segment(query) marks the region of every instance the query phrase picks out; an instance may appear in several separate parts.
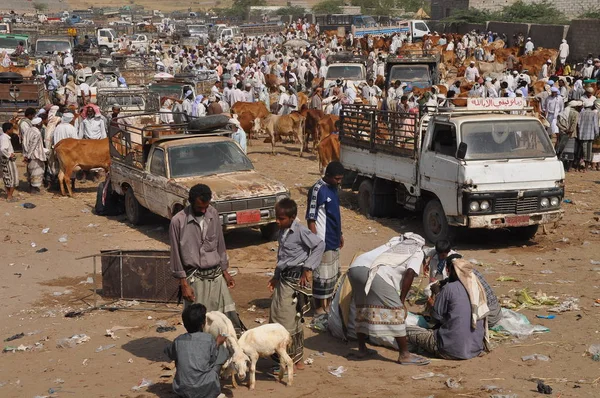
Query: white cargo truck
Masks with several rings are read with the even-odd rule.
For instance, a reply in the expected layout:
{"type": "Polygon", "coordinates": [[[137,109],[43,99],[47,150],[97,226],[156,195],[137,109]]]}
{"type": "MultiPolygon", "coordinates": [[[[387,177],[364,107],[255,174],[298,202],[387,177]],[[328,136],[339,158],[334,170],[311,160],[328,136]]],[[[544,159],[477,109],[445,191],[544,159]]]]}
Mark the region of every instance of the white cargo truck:
{"type": "Polygon", "coordinates": [[[554,223],[562,218],[561,204],[564,196],[564,172],[562,164],[557,158],[547,133],[537,118],[526,115],[525,102],[520,98],[499,98],[495,99],[470,99],[466,108],[439,109],[418,113],[403,113],[380,111],[366,105],[344,106],[341,113],[341,161],[349,172],[344,185],[358,192],[358,202],[362,212],[374,217],[394,216],[402,208],[423,213],[423,226],[426,237],[432,242],[442,239],[451,239],[458,228],[510,229],[522,239],[530,239],[536,234],[539,224],[554,223]]]}

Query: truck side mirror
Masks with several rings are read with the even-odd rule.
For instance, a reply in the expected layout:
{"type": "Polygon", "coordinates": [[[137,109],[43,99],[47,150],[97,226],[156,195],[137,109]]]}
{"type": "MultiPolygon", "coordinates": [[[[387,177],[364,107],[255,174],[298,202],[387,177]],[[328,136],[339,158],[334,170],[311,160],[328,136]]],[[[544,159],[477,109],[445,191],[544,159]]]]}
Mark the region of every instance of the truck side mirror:
{"type": "Polygon", "coordinates": [[[465,157],[467,152],[467,145],[465,142],[461,142],[459,145],[456,156],[458,158],[456,159],[464,160],[465,157]]]}

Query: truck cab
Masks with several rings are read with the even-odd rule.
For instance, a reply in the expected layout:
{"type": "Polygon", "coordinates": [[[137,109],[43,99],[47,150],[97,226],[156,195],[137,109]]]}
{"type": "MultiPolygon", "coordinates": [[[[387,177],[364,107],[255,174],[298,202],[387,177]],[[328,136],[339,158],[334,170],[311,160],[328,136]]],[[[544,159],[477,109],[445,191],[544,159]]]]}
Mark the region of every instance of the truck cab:
{"type": "Polygon", "coordinates": [[[100,53],[105,55],[115,50],[117,45],[116,40],[117,38],[117,34],[115,30],[111,28],[100,28],[96,30],[96,35],[98,46],[100,53]]]}
{"type": "Polygon", "coordinates": [[[10,55],[14,53],[16,49],[19,44],[19,42],[23,42],[24,44],[25,53],[28,53],[29,48],[30,44],[28,35],[12,34],[0,34],[0,53],[5,52],[10,55]]]}
{"type": "Polygon", "coordinates": [[[361,56],[355,56],[348,52],[341,52],[334,55],[329,56],[327,60],[327,70],[324,82],[324,87],[327,88],[338,80],[342,80],[347,84],[352,84],[358,88],[361,83],[366,83],[366,69],[365,65],[366,61],[365,57],[361,56]]]}
{"type": "Polygon", "coordinates": [[[223,42],[225,41],[242,39],[241,38],[241,33],[239,27],[235,26],[228,26],[230,27],[225,27],[219,31],[219,40],[223,42]]]}
{"type": "Polygon", "coordinates": [[[440,60],[440,56],[439,52],[432,50],[430,54],[424,55],[421,50],[416,51],[404,50],[400,56],[393,55],[389,55],[385,63],[385,71],[386,89],[397,80],[404,82],[414,87],[424,88],[439,84],[439,76],[438,67],[440,60]]]}
{"type": "Polygon", "coordinates": [[[148,49],[150,41],[147,34],[137,34],[132,36],[129,40],[131,43],[131,48],[132,50],[136,50],[141,48],[145,48],[148,49]]]}
{"type": "Polygon", "coordinates": [[[425,21],[421,20],[408,20],[406,21],[400,21],[399,23],[400,29],[408,33],[410,40],[414,42],[422,40],[425,35],[430,35],[431,31],[425,21]]]}
{"type": "Polygon", "coordinates": [[[34,55],[38,57],[50,55],[56,53],[64,53],[68,51],[72,52],[73,48],[72,41],[70,38],[62,36],[41,36],[36,40],[35,45],[34,55]]]}
{"type": "Polygon", "coordinates": [[[11,28],[10,23],[6,22],[2,22],[1,24],[0,22],[0,34],[10,34],[11,32],[11,28]]]}
{"type": "Polygon", "coordinates": [[[385,116],[380,111],[362,106],[343,106],[341,117],[341,160],[353,176],[351,186],[359,192],[359,204],[362,211],[373,216],[391,216],[399,206],[414,211],[422,211],[425,235],[432,242],[442,239],[451,239],[458,228],[509,229],[522,239],[529,239],[534,236],[540,224],[555,223],[562,218],[561,202],[564,196],[564,168],[557,158],[548,135],[538,119],[524,114],[525,100],[504,98],[492,99],[471,98],[466,108],[423,110],[422,116],[389,112],[385,116]],[[365,127],[372,122],[375,130],[365,134],[365,127]]]}

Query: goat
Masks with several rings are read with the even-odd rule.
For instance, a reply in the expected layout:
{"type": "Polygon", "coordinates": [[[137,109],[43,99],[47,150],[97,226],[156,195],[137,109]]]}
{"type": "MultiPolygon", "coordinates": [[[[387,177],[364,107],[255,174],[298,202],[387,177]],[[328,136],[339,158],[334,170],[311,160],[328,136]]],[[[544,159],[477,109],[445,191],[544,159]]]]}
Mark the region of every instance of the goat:
{"type": "Polygon", "coordinates": [[[287,348],[291,343],[291,335],[283,326],[277,323],[267,324],[248,330],[242,334],[238,342],[240,347],[250,359],[250,378],[248,386],[250,390],[254,390],[256,381],[255,377],[256,369],[256,364],[259,357],[268,357],[276,353],[278,354],[280,363],[279,380],[281,382],[284,370],[287,368],[288,381],[287,386],[291,386],[293,382],[293,361],[287,353],[287,348]]]}
{"type": "Polygon", "coordinates": [[[222,373],[227,377],[230,373],[232,377],[232,386],[237,388],[235,374],[239,374],[240,380],[245,380],[250,361],[249,357],[244,352],[238,343],[235,330],[231,321],[226,315],[218,311],[211,311],[206,314],[206,326],[204,331],[216,337],[220,335],[227,336],[226,344],[231,356],[222,366],[222,373]]]}

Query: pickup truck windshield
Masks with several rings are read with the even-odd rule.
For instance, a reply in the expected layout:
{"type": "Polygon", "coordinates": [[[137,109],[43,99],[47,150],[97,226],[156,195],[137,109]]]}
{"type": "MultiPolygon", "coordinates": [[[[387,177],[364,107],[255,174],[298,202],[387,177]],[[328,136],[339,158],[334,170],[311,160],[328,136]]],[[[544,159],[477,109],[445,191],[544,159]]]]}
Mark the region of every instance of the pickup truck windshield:
{"type": "Polygon", "coordinates": [[[399,80],[403,82],[425,82],[430,81],[430,74],[429,69],[427,65],[395,65],[391,67],[390,78],[390,82],[394,81],[399,80]]]}
{"type": "Polygon", "coordinates": [[[467,144],[467,152],[464,160],[481,160],[514,159],[545,157],[554,157],[555,153],[546,133],[539,122],[532,121],[489,121],[467,122],[461,125],[461,141],[467,144]]]}
{"type": "Polygon", "coordinates": [[[207,33],[208,31],[207,27],[203,25],[188,25],[188,29],[190,33],[207,33]]]}
{"type": "Polygon", "coordinates": [[[339,79],[356,80],[365,80],[365,74],[361,65],[332,65],[328,67],[326,79],[331,80],[339,79]]]}
{"type": "Polygon", "coordinates": [[[191,145],[170,147],[168,151],[171,178],[176,178],[209,175],[214,174],[231,172],[252,170],[253,166],[251,162],[247,157],[235,143],[228,141],[221,142],[199,143],[191,145]]]}
{"type": "Polygon", "coordinates": [[[64,52],[71,49],[71,45],[68,41],[60,40],[38,40],[36,43],[36,53],[43,53],[45,54],[57,52],[64,52]]]}
{"type": "Polygon", "coordinates": [[[7,49],[15,49],[18,45],[20,40],[15,38],[0,38],[0,48],[7,49]]]}

